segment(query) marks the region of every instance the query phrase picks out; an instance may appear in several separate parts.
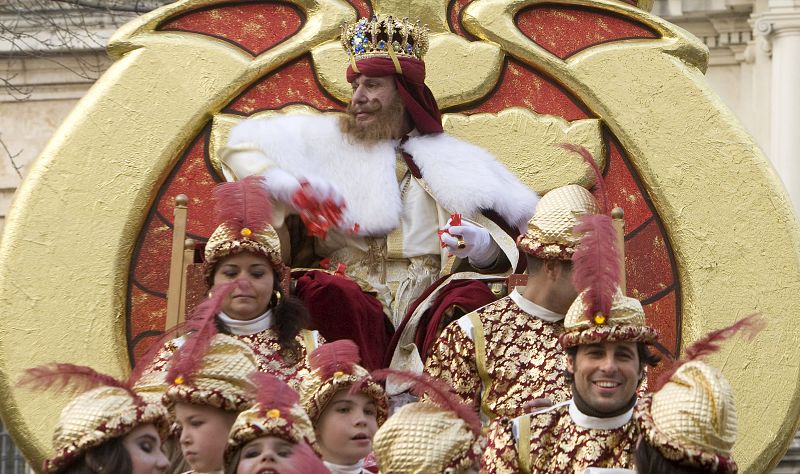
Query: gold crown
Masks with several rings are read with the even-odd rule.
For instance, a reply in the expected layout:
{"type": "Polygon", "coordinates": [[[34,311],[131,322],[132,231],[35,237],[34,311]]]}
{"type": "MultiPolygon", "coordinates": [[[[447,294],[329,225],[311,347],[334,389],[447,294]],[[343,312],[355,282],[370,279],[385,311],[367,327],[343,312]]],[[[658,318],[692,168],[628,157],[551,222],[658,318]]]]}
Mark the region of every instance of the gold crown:
{"type": "Polygon", "coordinates": [[[464,420],[460,418],[454,413],[427,402],[418,402],[403,406],[376,432],[373,442],[373,448],[381,473],[397,473],[422,472],[436,473],[449,472],[465,472],[480,456],[480,447],[474,434],[464,420]]]}
{"type": "Polygon", "coordinates": [[[573,228],[577,225],[579,216],[598,213],[599,208],[592,194],[584,188],[578,185],[566,185],[552,190],[544,195],[537,204],[534,215],[528,223],[528,231],[519,238],[518,245],[525,252],[543,259],[551,258],[563,260],[571,260],[576,247],[580,240],[580,236],[573,233],[573,228]]]}
{"type": "Polygon", "coordinates": [[[648,444],[658,450],[664,457],[679,464],[702,468],[710,472],[731,473],[737,470],[736,465],[731,456],[731,450],[736,439],[737,419],[731,386],[720,371],[700,361],[690,361],[680,367],[665,385],[657,392],[644,398],[637,407],[636,415],[643,429],[643,434],[648,444]]]}
{"type": "Polygon", "coordinates": [[[414,24],[407,18],[400,20],[395,19],[391,16],[374,15],[371,20],[363,18],[352,24],[343,23],[341,27],[341,37],[342,45],[352,62],[371,57],[408,58],[422,59],[429,47],[429,28],[418,21],[414,24]]]}
{"type": "Polygon", "coordinates": [[[618,286],[611,303],[610,314],[589,314],[589,306],[586,302],[586,296],[589,290],[584,290],[575,300],[570,307],[564,319],[564,331],[559,338],[561,344],[564,349],[578,345],[608,341],[613,342],[621,341],[650,343],[657,340],[657,332],[646,324],[645,314],[641,304],[637,299],[625,296],[618,286]]]}
{"type": "Polygon", "coordinates": [[[54,432],[53,443],[56,451],[53,457],[45,461],[43,472],[48,473],[59,472],[85,452],[113,438],[125,435],[139,425],[154,423],[164,436],[167,431],[167,414],[165,408],[159,403],[151,403],[143,399],[137,400],[126,390],[116,387],[102,386],[84,393],[72,400],[62,411],[54,432]]]}

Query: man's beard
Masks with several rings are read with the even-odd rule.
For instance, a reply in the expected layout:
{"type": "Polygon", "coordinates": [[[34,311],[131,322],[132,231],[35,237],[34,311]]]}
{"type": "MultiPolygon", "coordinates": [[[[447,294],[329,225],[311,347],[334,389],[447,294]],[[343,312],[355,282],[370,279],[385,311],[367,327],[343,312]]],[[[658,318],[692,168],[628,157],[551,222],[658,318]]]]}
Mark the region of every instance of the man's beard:
{"type": "Polygon", "coordinates": [[[375,99],[361,106],[355,106],[352,102],[348,105],[347,114],[339,118],[340,130],[353,142],[365,144],[374,144],[378,142],[395,138],[400,138],[395,136],[402,128],[405,116],[405,108],[400,98],[396,97],[388,107],[382,108],[380,102],[375,99]],[[356,120],[357,112],[366,112],[374,114],[374,118],[369,124],[361,125],[356,120]]]}

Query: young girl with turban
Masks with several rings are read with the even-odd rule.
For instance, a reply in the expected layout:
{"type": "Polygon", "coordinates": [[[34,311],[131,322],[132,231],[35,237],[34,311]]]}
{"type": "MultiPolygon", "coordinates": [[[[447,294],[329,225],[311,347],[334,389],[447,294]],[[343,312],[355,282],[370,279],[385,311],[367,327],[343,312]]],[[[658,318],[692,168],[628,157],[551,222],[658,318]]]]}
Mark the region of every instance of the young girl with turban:
{"type": "Polygon", "coordinates": [[[372,472],[366,468],[371,467],[365,458],[372,452],[372,439],[377,429],[387,419],[388,405],[384,389],[372,379],[368,371],[359,365],[359,350],[355,343],[349,340],[340,340],[320,346],[311,355],[312,373],[304,380],[301,390],[302,404],[314,425],[318,448],[327,467],[333,473],[351,474],[372,472]]]}
{"type": "Polygon", "coordinates": [[[225,474],[253,474],[267,472],[274,472],[284,474],[295,472],[307,474],[322,474],[329,473],[312,447],[315,442],[314,430],[308,416],[299,404],[299,395],[284,382],[272,375],[259,373],[252,376],[256,390],[256,404],[238,416],[229,434],[225,456],[225,474]]]}

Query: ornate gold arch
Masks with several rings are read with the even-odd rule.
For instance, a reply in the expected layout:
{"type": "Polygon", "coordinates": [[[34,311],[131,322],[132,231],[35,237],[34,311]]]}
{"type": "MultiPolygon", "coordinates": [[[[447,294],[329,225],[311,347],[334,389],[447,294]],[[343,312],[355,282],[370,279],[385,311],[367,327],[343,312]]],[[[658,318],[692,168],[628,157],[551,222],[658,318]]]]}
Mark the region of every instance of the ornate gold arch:
{"type": "MultiPolygon", "coordinates": [[[[609,0],[546,0],[551,4],[587,5],[638,21],[661,34],[659,39],[615,42],[593,46],[562,61],[521,34],[512,21],[515,12],[544,0],[475,0],[464,10],[463,23],[480,41],[466,42],[447,33],[445,20],[432,40],[429,83],[445,105],[465,102],[491,89],[495,63],[507,54],[558,79],[613,132],[627,152],[666,227],[678,265],[683,311],[682,338],[685,342],[754,310],[765,312],[770,324],[753,344],[733,342],[712,360],[732,380],[739,409],[740,431],[735,453],[745,472],[760,472],[778,460],[796,427],[800,405],[800,331],[794,317],[800,313],[800,270],[798,225],[782,186],[753,140],[711,90],[703,76],[708,51],[689,33],[624,2],[609,0]],[[468,48],[470,65],[454,71],[444,63],[446,48],[468,48]],[[454,91],[446,81],[461,81],[469,95],[454,91]]],[[[341,0],[291,0],[306,15],[300,33],[255,58],[231,45],[208,37],[155,30],[164,19],[220,0],[183,0],[136,19],[116,33],[108,49],[116,61],[72,112],[30,170],[14,200],[0,247],[0,303],[4,309],[0,330],[0,384],[4,420],[29,459],[37,464],[49,451],[52,426],[66,399],[35,396],[14,388],[14,381],[24,368],[56,360],[88,364],[115,375],[129,371],[125,340],[124,300],[132,249],[155,193],[188,143],[231,97],[280,64],[311,52],[323,85],[335,97],[343,79],[326,63],[338,61],[328,41],[336,36],[340,20],[356,18],[352,7],[341,0]],[[152,89],[153,74],[159,74],[160,88],[152,89]]],[[[409,17],[440,18],[442,2],[433,0],[422,6],[376,1],[382,9],[410,8],[409,17]]],[[[492,143],[499,154],[505,144],[492,143]]]]}

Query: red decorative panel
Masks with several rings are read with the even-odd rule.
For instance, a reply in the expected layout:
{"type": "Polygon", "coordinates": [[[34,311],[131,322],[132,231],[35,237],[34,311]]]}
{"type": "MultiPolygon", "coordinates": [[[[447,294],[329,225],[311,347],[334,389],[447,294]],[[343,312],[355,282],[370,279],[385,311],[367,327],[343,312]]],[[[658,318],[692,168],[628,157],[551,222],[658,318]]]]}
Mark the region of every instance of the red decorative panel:
{"type": "Polygon", "coordinates": [[[287,104],[304,103],[312,106],[320,110],[342,110],[343,106],[322,91],[317,82],[310,59],[303,57],[260,80],[250,87],[225,108],[223,112],[244,115],[250,115],[262,110],[278,109],[287,104]]]}
{"type": "Polygon", "coordinates": [[[480,103],[460,112],[467,113],[489,112],[495,113],[510,107],[521,107],[528,108],[538,113],[559,116],[571,121],[590,117],[588,109],[576,98],[557,83],[544,75],[513,59],[507,59],[497,87],[488,97],[483,99],[480,103]]]}
{"type": "Polygon", "coordinates": [[[163,330],[166,317],[166,304],[163,296],[153,294],[133,284],[129,290],[130,318],[128,322],[129,349],[133,350],[132,355],[138,358],[146,352],[149,347],[158,337],[163,330]]]}
{"type": "Polygon", "coordinates": [[[232,43],[256,56],[270,49],[298,32],[305,20],[302,12],[292,4],[279,2],[242,3],[224,4],[200,9],[183,14],[160,25],[159,31],[184,31],[216,37],[232,43]]]}
{"type": "Polygon", "coordinates": [[[347,0],[356,10],[359,18],[371,18],[373,14],[372,8],[367,0],[347,0]]]}
{"type": "Polygon", "coordinates": [[[583,7],[559,5],[539,5],[524,9],[518,13],[515,19],[518,28],[535,43],[562,59],[566,58],[586,48],[607,42],[638,38],[654,38],[658,37],[655,31],[643,25],[615,15],[583,7]]]}
{"type": "Polygon", "coordinates": [[[450,0],[448,5],[447,16],[449,25],[452,31],[457,34],[469,38],[473,37],[466,31],[461,22],[461,13],[473,0],[450,0]]]}

